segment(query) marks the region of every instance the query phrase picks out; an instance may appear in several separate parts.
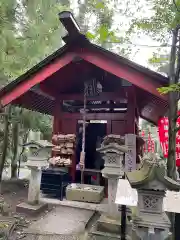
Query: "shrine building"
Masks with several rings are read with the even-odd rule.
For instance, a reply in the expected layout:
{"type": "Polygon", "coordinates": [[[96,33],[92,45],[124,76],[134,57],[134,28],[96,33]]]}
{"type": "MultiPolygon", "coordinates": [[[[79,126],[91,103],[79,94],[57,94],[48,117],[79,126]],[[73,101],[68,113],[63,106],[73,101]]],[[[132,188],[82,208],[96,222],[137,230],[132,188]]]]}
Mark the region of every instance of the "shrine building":
{"type": "MultiPolygon", "coordinates": [[[[102,135],[115,134],[123,136],[128,133],[132,133],[138,135],[138,126],[139,118],[144,119],[156,125],[159,118],[165,115],[168,109],[168,103],[167,96],[159,94],[158,88],[168,85],[169,81],[167,77],[150,70],[90,42],[85,35],[81,34],[78,25],[70,12],[63,12],[59,14],[60,19],[68,33],[64,38],[65,45],[49,56],[41,62],[0,90],[0,98],[1,106],[4,107],[10,104],[53,116],[53,134],[63,133],[64,134],[76,134],[79,123],[83,120],[81,112],[84,105],[84,83],[89,83],[89,95],[87,96],[86,107],[87,111],[86,120],[90,120],[91,132],[97,133],[99,128],[103,132],[102,135]],[[95,94],[93,94],[93,83],[96,88],[95,94]]],[[[76,167],[74,162],[73,167],[72,176],[73,180],[75,176],[76,167]]]]}

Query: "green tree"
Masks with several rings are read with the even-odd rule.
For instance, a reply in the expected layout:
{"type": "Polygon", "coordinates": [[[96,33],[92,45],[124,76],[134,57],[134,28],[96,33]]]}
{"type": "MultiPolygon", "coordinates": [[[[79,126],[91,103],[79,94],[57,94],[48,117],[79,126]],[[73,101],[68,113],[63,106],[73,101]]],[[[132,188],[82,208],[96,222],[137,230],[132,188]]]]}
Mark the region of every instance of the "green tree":
{"type": "MultiPolygon", "coordinates": [[[[155,40],[159,42],[160,46],[149,61],[149,63],[153,65],[159,71],[164,73],[169,74],[169,62],[170,58],[169,54],[170,50],[172,34],[172,30],[176,28],[176,26],[180,24],[180,0],[150,0],[145,8],[149,6],[150,13],[148,18],[147,16],[134,18],[128,32],[129,32],[130,36],[135,32],[137,33],[144,33],[151,37],[155,40]]],[[[162,93],[166,94],[171,91],[179,91],[180,89],[179,83],[173,84],[168,87],[162,88],[158,90],[162,93]]]]}
{"type": "MultiPolygon", "coordinates": [[[[63,29],[59,23],[57,16],[58,12],[66,9],[70,6],[64,6],[56,1],[55,0],[49,1],[30,1],[26,0],[17,2],[13,0],[3,0],[0,4],[0,13],[1,17],[0,24],[0,29],[1,33],[0,42],[1,47],[0,52],[0,83],[1,87],[9,81],[17,77],[58,48],[63,45],[60,38],[63,29]]],[[[12,177],[16,176],[17,162],[17,152],[19,141],[18,142],[20,126],[19,128],[20,121],[24,123],[21,126],[21,131],[25,130],[23,135],[27,135],[28,130],[36,128],[37,122],[40,127],[40,121],[43,119],[48,117],[41,116],[36,114],[37,121],[32,121],[28,126],[24,124],[29,116],[29,111],[24,111],[24,114],[19,115],[19,109],[14,107],[10,107],[11,111],[5,111],[5,117],[3,117],[4,126],[3,137],[4,141],[1,147],[2,152],[0,162],[0,175],[2,175],[2,170],[8,155],[8,150],[11,149],[9,155],[12,155],[12,177]],[[10,134],[11,136],[10,142],[9,139],[10,134]]],[[[42,125],[40,129],[44,129],[42,125]]]]}

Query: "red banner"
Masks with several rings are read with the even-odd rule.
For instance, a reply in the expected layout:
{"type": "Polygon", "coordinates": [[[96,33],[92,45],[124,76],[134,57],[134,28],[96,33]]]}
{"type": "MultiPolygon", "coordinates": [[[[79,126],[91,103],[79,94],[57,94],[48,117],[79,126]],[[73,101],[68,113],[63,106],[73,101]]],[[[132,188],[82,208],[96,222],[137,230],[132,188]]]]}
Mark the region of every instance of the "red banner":
{"type": "MultiPolygon", "coordinates": [[[[144,148],[143,146],[144,152],[148,153],[146,152],[153,152],[154,154],[155,150],[155,141],[151,138],[151,134],[149,131],[148,135],[148,139],[146,140],[145,141],[144,148]]],[[[144,139],[145,137],[145,133],[143,130],[141,133],[142,138],[144,139]]]]}
{"type": "MultiPolygon", "coordinates": [[[[169,157],[168,156],[168,132],[169,122],[167,117],[164,117],[160,119],[158,123],[159,137],[162,150],[165,158],[169,157]]],[[[180,131],[178,131],[176,137],[176,166],[180,166],[180,131]]],[[[178,118],[177,123],[177,127],[179,127],[180,125],[180,118],[178,118]]]]}
{"type": "Polygon", "coordinates": [[[148,152],[153,152],[154,154],[155,150],[155,143],[153,139],[152,141],[151,135],[149,132],[148,137],[147,144],[147,148],[148,152]]]}

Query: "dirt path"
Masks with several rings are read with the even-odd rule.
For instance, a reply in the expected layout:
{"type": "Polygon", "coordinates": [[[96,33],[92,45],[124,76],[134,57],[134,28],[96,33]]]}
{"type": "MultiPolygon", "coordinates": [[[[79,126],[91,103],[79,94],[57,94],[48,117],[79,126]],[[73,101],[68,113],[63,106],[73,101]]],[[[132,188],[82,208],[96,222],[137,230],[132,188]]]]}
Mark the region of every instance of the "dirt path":
{"type": "MultiPolygon", "coordinates": [[[[4,213],[0,215],[6,218],[10,217],[16,220],[17,226],[10,240],[20,239],[25,240],[77,240],[84,240],[88,239],[87,233],[89,226],[89,221],[92,217],[94,215],[94,211],[80,209],[68,207],[60,206],[50,208],[42,214],[37,217],[29,217],[31,216],[16,213],[16,205],[22,202],[27,200],[28,188],[28,182],[23,180],[13,181],[3,181],[1,188],[0,202],[1,206],[3,202],[4,213]]],[[[90,225],[92,226],[91,220],[90,225]]]]}
{"type": "Polygon", "coordinates": [[[52,209],[49,209],[37,217],[32,217],[27,215],[16,213],[16,205],[27,200],[28,188],[28,181],[24,180],[4,180],[1,185],[0,204],[0,220],[3,219],[8,219],[10,218],[15,220],[17,224],[16,225],[15,231],[14,231],[12,239],[22,239],[26,236],[23,232],[23,228],[28,228],[32,223],[45,216],[52,209]]]}

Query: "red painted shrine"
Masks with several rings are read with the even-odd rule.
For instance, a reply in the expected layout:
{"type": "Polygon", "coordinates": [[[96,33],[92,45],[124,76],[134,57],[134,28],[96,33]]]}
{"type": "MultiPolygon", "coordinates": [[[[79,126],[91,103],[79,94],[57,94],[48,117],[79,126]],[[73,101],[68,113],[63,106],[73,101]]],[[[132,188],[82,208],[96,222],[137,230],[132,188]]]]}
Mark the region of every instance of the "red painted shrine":
{"type": "MultiPolygon", "coordinates": [[[[65,45],[54,53],[14,81],[9,84],[0,91],[0,99],[2,108],[10,103],[19,106],[46,114],[54,116],[53,133],[61,133],[65,134],[72,133],[76,133],[78,121],[83,119],[80,110],[83,106],[83,89],[85,80],[96,79],[102,86],[102,92],[98,96],[92,97],[87,99],[87,120],[104,120],[106,123],[106,134],[116,134],[123,135],[127,133],[133,133],[138,134],[138,120],[140,117],[153,123],[157,124],[160,117],[166,113],[168,107],[168,103],[166,97],[158,93],[157,88],[168,85],[168,79],[161,75],[100,47],[87,40],[85,36],[80,33],[76,23],[68,11],[61,14],[61,21],[69,33],[63,38],[65,45]]],[[[75,163],[72,173],[74,179],[75,163]]]]}

